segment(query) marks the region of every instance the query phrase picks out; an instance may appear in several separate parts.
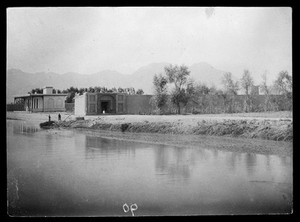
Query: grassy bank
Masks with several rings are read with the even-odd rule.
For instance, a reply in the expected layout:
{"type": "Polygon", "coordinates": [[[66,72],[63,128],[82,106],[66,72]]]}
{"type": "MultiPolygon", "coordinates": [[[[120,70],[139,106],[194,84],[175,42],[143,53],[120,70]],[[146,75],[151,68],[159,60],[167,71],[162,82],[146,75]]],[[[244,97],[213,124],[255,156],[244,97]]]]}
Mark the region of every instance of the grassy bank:
{"type": "Polygon", "coordinates": [[[88,128],[93,129],[114,131],[138,133],[150,133],[171,134],[194,135],[228,136],[232,137],[253,138],[282,141],[293,141],[293,127],[292,120],[284,119],[286,120],[270,120],[266,119],[260,120],[255,119],[249,120],[241,120],[243,119],[236,120],[232,119],[216,120],[200,120],[191,124],[189,124],[181,120],[178,120],[174,122],[150,122],[146,120],[139,122],[125,122],[121,123],[115,122],[111,122],[101,119],[91,119],[87,120],[73,120],[59,123],[60,127],[80,128],[88,128]]]}
{"type": "Polygon", "coordinates": [[[51,115],[52,119],[57,123],[56,127],[76,128],[111,131],[118,132],[145,133],[173,134],[182,135],[200,135],[221,136],[247,138],[253,138],[278,141],[293,141],[293,122],[291,112],[277,112],[255,113],[218,114],[194,115],[170,115],[166,116],[144,115],[112,115],[90,116],[85,116],[83,120],[76,120],[75,116],[68,113],[61,113],[63,122],[56,122],[58,113],[37,113],[15,112],[7,112],[7,118],[14,119],[18,119],[42,122],[48,121],[48,115],[51,115]]]}

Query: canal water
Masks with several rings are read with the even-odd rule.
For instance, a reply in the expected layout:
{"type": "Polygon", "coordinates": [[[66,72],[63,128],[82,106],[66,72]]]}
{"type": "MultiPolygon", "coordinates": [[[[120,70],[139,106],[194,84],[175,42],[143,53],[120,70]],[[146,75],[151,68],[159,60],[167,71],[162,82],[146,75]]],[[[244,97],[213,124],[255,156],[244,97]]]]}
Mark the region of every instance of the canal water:
{"type": "Polygon", "coordinates": [[[231,152],[201,147],[189,148],[115,140],[93,136],[75,130],[41,130],[38,126],[28,122],[17,120],[7,120],[7,166],[8,214],[14,216],[130,216],[161,215],[197,215],[290,213],[292,209],[292,158],[288,156],[264,155],[251,153],[231,152]]]}

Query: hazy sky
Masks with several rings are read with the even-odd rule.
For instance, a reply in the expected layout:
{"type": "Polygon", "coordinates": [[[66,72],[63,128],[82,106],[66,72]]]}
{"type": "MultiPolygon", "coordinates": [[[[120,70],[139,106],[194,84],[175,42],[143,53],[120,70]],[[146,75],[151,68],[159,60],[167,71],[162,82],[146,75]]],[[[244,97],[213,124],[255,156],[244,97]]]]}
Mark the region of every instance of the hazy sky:
{"type": "Polygon", "coordinates": [[[74,72],[85,74],[90,74],[106,69],[115,70],[125,74],[130,74],[142,66],[155,62],[166,62],[189,65],[200,62],[206,62],[218,69],[231,72],[237,76],[241,76],[244,69],[249,69],[256,79],[260,79],[261,74],[267,71],[270,80],[282,70],[288,70],[292,75],[292,8],[199,8],[195,7],[181,8],[127,8],[58,8],[7,8],[7,67],[21,69],[27,72],[55,72],[59,73],[74,72]]]}

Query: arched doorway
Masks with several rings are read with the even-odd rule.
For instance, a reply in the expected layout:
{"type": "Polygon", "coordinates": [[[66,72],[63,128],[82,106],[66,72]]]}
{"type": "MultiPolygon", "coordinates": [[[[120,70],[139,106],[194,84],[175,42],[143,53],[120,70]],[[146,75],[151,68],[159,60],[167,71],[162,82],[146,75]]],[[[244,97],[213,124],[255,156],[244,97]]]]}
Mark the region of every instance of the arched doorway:
{"type": "Polygon", "coordinates": [[[100,95],[99,97],[98,95],[97,108],[97,114],[102,114],[104,110],[105,113],[116,113],[116,100],[114,95],[100,95]]]}

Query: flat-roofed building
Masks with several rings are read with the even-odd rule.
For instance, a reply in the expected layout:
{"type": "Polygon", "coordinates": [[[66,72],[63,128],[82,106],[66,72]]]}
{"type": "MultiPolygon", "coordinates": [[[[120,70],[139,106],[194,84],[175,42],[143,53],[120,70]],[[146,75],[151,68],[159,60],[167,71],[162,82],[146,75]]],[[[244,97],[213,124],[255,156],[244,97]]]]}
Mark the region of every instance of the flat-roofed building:
{"type": "Polygon", "coordinates": [[[94,93],[86,92],[82,94],[84,95],[79,95],[75,96],[75,115],[80,116],[89,115],[112,114],[147,114],[151,112],[152,108],[150,102],[151,95],[130,95],[123,93],[94,93]]]}
{"type": "Polygon", "coordinates": [[[65,100],[67,96],[67,94],[57,94],[53,93],[53,87],[49,86],[46,86],[43,90],[43,94],[30,94],[14,96],[14,103],[20,103],[24,105],[24,110],[28,111],[37,112],[52,112],[61,111],[59,112],[65,111],[65,100]]]}

